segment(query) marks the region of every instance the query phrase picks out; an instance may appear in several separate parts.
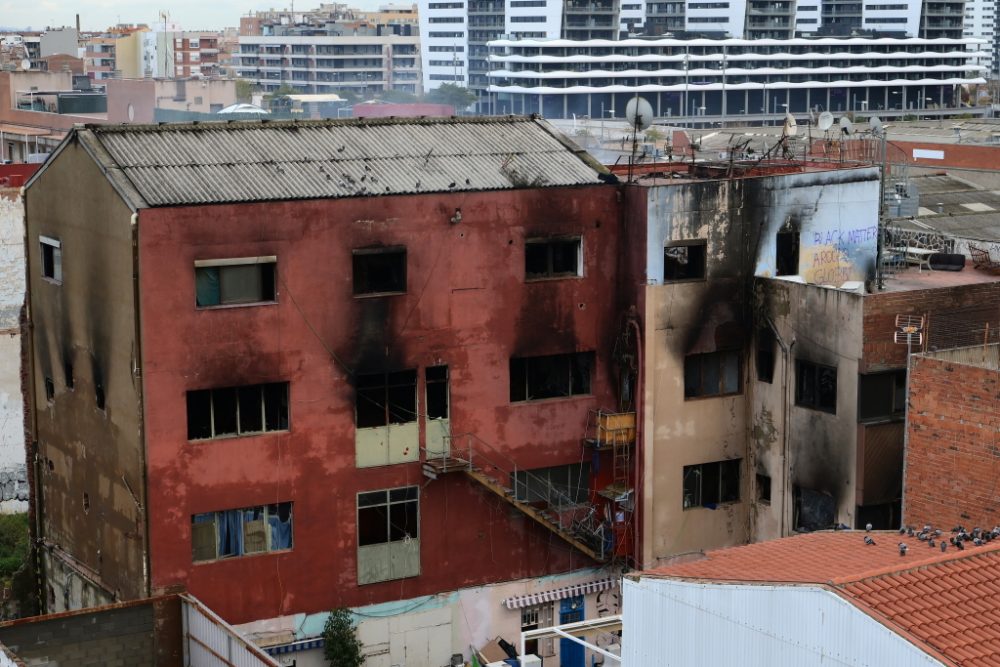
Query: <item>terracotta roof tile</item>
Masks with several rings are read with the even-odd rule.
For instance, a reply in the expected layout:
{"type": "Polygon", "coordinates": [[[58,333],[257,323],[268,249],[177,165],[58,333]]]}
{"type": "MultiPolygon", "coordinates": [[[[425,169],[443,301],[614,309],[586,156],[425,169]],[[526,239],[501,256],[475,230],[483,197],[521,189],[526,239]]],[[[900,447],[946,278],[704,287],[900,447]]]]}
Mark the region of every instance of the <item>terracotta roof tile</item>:
{"type": "Polygon", "coordinates": [[[701,559],[650,570],[643,575],[717,581],[810,583],[828,586],[852,603],[947,662],[965,667],[1000,667],[1000,543],[994,542],[981,547],[969,546],[963,551],[951,548],[945,553],[929,549],[920,541],[891,532],[870,533],[877,545],[865,545],[863,531],[820,532],[709,552],[701,559]],[[910,547],[906,556],[899,555],[898,543],[904,542],[910,547]]]}

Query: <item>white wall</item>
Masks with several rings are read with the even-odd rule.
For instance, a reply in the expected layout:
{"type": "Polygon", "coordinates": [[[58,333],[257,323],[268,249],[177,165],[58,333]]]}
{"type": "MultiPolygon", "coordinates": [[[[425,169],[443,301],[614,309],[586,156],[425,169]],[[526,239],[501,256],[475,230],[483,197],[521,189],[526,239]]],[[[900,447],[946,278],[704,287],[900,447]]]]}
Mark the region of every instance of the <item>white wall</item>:
{"type": "Polygon", "coordinates": [[[785,586],[705,583],[644,577],[636,581],[626,579],[624,583],[624,628],[623,663],[630,666],[687,667],[734,665],[742,667],[765,667],[827,665],[867,667],[875,665],[912,667],[942,664],[832,591],[812,585],[785,586]]]}
{"type": "Polygon", "coordinates": [[[20,380],[20,354],[19,313],[24,300],[25,289],[23,203],[19,196],[13,200],[0,196],[0,512],[26,512],[28,492],[25,465],[22,398],[20,380]]]}

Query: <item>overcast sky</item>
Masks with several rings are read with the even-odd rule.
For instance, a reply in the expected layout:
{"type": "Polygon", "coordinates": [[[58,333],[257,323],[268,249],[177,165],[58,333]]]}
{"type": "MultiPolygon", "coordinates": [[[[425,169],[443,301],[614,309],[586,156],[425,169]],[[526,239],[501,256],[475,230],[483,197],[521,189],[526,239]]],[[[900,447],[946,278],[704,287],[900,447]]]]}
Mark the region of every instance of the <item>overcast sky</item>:
{"type": "MultiPolygon", "coordinates": [[[[47,26],[75,25],[75,14],[80,13],[82,30],[101,30],[118,23],[152,23],[157,21],[161,10],[169,12],[171,21],[180,24],[182,29],[213,29],[238,26],[240,16],[254,10],[274,8],[288,8],[293,0],[47,0],[0,0],[0,27],[43,29],[47,26]]],[[[389,0],[355,0],[346,3],[362,8],[373,9],[389,0]]],[[[294,0],[297,9],[308,9],[318,7],[321,0],[294,0]]]]}

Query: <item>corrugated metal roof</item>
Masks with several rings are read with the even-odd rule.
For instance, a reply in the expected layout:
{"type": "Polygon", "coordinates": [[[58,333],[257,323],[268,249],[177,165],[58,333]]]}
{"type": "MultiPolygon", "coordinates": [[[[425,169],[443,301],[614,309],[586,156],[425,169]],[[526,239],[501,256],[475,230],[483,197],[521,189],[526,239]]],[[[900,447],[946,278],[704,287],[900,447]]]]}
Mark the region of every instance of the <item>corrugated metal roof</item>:
{"type": "Polygon", "coordinates": [[[89,126],[75,131],[121,191],[137,207],[490,190],[596,184],[607,170],[541,120],[531,117],[496,117],[488,118],[400,118],[311,121],[244,121],[151,125],[89,126]]]}

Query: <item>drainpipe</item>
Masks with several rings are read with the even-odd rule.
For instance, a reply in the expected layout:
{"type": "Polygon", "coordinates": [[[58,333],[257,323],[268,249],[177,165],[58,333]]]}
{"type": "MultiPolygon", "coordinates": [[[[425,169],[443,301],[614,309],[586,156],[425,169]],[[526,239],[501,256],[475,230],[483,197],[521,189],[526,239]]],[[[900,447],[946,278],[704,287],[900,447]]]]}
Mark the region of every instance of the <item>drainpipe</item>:
{"type": "Polygon", "coordinates": [[[642,494],[642,503],[639,497],[640,484],[643,479],[641,472],[644,468],[645,447],[643,445],[643,434],[642,407],[645,399],[644,395],[642,341],[641,331],[635,318],[630,316],[629,323],[635,333],[637,356],[637,364],[636,387],[634,392],[636,412],[636,439],[635,502],[633,515],[634,537],[634,557],[637,569],[643,569],[642,543],[640,539],[642,525],[640,519],[643,514],[643,503],[645,499],[645,493],[642,494]]]}
{"type": "MultiPolygon", "coordinates": [[[[141,499],[132,494],[135,503],[143,524],[142,564],[143,572],[143,592],[145,597],[150,597],[151,591],[149,556],[149,524],[147,511],[143,503],[148,496],[148,479],[146,453],[144,410],[144,396],[142,383],[141,350],[139,263],[138,214],[136,210],[131,216],[130,222],[133,260],[133,299],[135,342],[135,356],[132,372],[137,395],[139,456],[141,469],[141,499]]],[[[127,482],[123,477],[123,481],[127,486],[127,482]]]]}
{"type": "Polygon", "coordinates": [[[26,441],[26,466],[30,466],[30,470],[32,478],[29,490],[29,520],[33,522],[33,551],[35,563],[36,592],[38,596],[39,610],[44,613],[48,612],[48,598],[43,582],[45,581],[44,562],[41,551],[44,546],[42,497],[40,463],[37,442],[37,411],[34,404],[35,390],[35,364],[33,338],[33,324],[30,294],[32,244],[29,243],[26,188],[22,187],[20,191],[22,208],[24,212],[23,245],[25,249],[25,321],[21,336],[22,351],[27,346],[26,354],[22,353],[21,360],[28,362],[22,387],[24,394],[21,404],[31,410],[26,423],[22,425],[22,431],[27,426],[26,441]],[[27,456],[30,450],[31,456],[27,456]]]}
{"type": "Polygon", "coordinates": [[[788,452],[789,446],[789,412],[790,360],[792,349],[796,343],[794,336],[790,343],[786,345],[772,320],[768,317],[764,317],[782,350],[783,356],[782,418],[782,454],[781,458],[782,476],[781,520],[780,518],[781,537],[786,536],[787,505],[789,474],[788,452]]]}

